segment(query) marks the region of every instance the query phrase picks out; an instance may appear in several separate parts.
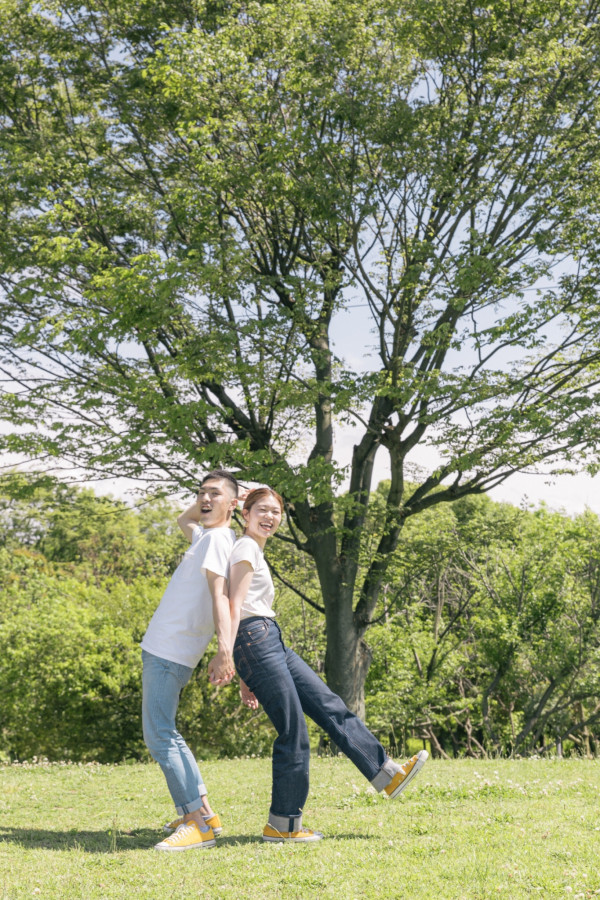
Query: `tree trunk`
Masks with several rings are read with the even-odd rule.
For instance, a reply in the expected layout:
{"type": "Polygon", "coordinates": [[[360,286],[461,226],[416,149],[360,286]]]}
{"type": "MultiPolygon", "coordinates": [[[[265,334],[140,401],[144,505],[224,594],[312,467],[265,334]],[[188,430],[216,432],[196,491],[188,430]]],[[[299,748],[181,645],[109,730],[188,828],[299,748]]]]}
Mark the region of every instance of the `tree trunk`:
{"type": "Polygon", "coordinates": [[[319,537],[313,540],[311,550],[317,569],[325,610],[327,644],[325,660],[325,678],[330,689],[340,696],[351,711],[365,721],[365,681],[372,659],[372,653],[363,639],[361,630],[357,627],[353,605],[354,583],[357,578],[352,566],[344,567],[340,563],[335,542],[328,522],[315,522],[315,530],[319,537]]]}
{"type": "MultiPolygon", "coordinates": [[[[595,756],[592,752],[590,740],[590,731],[586,723],[584,724],[581,732],[582,744],[582,748],[587,759],[591,759],[595,756]]],[[[585,723],[586,719],[586,715],[584,711],[582,702],[579,701],[575,704],[575,708],[581,722],[585,723]]]]}
{"type": "Polygon", "coordinates": [[[343,699],[350,710],[358,715],[364,722],[365,714],[365,680],[373,657],[365,641],[358,636],[353,620],[351,603],[337,604],[327,604],[327,646],[325,662],[325,672],[328,686],[343,699]],[[335,612],[330,608],[335,605],[335,612]]]}

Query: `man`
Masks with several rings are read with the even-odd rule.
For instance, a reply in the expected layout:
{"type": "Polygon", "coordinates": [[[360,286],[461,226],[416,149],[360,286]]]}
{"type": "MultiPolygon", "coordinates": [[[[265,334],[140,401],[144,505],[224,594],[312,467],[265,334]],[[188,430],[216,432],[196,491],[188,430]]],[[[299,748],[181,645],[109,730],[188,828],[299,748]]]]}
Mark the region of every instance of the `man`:
{"type": "Polygon", "coordinates": [[[222,831],[221,822],[210,806],[206,789],[194,756],[176,727],[176,716],[180,695],[216,631],[219,649],[208,665],[210,680],[216,684],[227,684],[235,674],[230,645],[230,616],[226,585],[227,564],[236,536],[229,526],[238,501],[238,484],[234,476],[223,470],[213,470],[203,478],[196,500],[176,521],[192,544],[170,580],[141,643],[143,664],[143,701],[142,716],[144,739],[152,756],[160,765],[180,818],[164,827],[175,832],[155,846],[155,850],[175,851],[215,847],[215,835],[222,831]]]}

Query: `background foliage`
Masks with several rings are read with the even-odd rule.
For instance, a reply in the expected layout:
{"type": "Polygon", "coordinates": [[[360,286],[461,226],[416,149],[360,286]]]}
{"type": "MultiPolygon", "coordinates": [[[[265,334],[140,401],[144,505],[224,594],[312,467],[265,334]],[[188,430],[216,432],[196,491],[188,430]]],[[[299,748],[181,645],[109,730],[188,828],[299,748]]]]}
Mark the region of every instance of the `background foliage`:
{"type": "MultiPolygon", "coordinates": [[[[408,524],[405,542],[394,556],[371,633],[374,660],[367,682],[367,723],[394,752],[405,753],[425,739],[435,755],[503,755],[576,750],[587,755],[598,753],[600,712],[600,522],[591,512],[573,519],[542,509],[531,512],[477,497],[433,509],[408,524]]],[[[165,585],[187,544],[175,526],[176,510],[164,502],[146,502],[134,510],[123,503],[44,478],[13,475],[0,479],[0,695],[0,759],[33,758],[112,761],[147,758],[140,727],[141,667],[138,644],[165,585]]],[[[202,757],[261,754],[269,750],[274,734],[262,710],[254,715],[241,706],[235,685],[218,691],[207,682],[204,659],[184,693],[180,709],[179,726],[202,757]]],[[[302,581],[305,601],[278,583],[277,609],[286,639],[317,671],[324,672],[325,639],[317,575],[289,543],[272,541],[269,550],[273,570],[302,581]]],[[[365,539],[366,553],[381,527],[377,504],[384,502],[385,485],[374,496],[365,539]]],[[[319,745],[320,735],[312,729],[313,746],[319,745]]]]}

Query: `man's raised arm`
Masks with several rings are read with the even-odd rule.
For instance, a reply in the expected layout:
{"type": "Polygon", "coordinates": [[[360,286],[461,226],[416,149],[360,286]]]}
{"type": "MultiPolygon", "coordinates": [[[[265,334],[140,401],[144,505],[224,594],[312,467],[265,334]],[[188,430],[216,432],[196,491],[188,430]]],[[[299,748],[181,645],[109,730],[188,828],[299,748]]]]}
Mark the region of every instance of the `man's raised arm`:
{"type": "Polygon", "coordinates": [[[178,516],[177,523],[187,539],[191,542],[193,538],[194,527],[200,524],[200,503],[199,494],[198,494],[193,504],[178,516]]]}

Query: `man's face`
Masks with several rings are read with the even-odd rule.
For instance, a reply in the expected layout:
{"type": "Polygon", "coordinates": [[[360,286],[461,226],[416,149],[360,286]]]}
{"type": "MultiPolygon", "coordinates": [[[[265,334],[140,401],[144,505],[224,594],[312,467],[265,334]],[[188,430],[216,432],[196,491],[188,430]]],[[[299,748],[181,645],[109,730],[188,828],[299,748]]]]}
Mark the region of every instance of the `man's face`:
{"type": "Polygon", "coordinates": [[[198,493],[198,499],[200,510],[200,524],[205,528],[223,527],[229,524],[231,515],[237,504],[237,499],[234,495],[233,487],[226,479],[210,479],[201,486],[198,493]]]}

